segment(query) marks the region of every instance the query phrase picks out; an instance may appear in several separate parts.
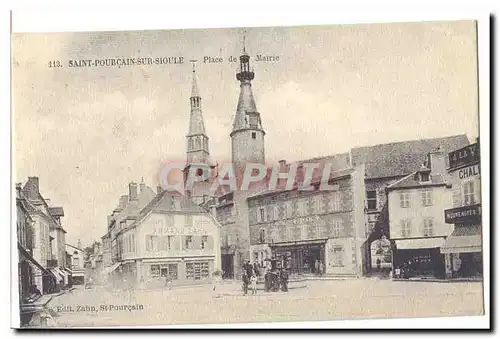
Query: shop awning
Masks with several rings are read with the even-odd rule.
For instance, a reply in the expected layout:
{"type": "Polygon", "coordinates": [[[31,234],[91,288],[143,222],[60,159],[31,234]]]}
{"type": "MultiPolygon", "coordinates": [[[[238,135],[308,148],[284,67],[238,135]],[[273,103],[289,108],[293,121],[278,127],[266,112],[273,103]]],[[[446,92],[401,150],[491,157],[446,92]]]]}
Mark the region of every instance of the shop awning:
{"type": "Polygon", "coordinates": [[[468,253],[481,252],[482,248],[481,229],[479,225],[466,225],[462,226],[456,226],[453,232],[446,240],[444,244],[441,248],[441,253],[445,254],[450,253],[468,253]]]}
{"type": "Polygon", "coordinates": [[[52,272],[55,277],[56,277],[57,281],[62,281],[64,280],[64,276],[61,271],[57,268],[49,268],[50,272],[52,272]]]}
{"type": "Polygon", "coordinates": [[[109,274],[116,270],[116,269],[123,263],[120,262],[116,263],[109,267],[104,270],[105,273],[108,274],[109,274]]]}
{"type": "Polygon", "coordinates": [[[407,239],[395,240],[397,250],[417,249],[436,248],[440,247],[445,243],[445,238],[425,238],[407,239]]]}
{"type": "Polygon", "coordinates": [[[52,275],[53,274],[49,271],[34,259],[32,255],[18,242],[18,250],[20,251],[22,256],[23,256],[34,265],[39,269],[41,270],[43,274],[50,275],[52,275]]]}

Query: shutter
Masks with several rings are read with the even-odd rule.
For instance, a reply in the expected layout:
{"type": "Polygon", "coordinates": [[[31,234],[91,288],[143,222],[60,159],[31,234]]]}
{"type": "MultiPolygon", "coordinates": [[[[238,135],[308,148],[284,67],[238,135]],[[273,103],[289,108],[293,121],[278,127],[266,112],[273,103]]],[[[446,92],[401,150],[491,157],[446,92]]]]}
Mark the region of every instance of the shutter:
{"type": "Polygon", "coordinates": [[[208,249],[214,249],[214,239],[212,235],[208,235],[208,240],[205,248],[208,249]]]}

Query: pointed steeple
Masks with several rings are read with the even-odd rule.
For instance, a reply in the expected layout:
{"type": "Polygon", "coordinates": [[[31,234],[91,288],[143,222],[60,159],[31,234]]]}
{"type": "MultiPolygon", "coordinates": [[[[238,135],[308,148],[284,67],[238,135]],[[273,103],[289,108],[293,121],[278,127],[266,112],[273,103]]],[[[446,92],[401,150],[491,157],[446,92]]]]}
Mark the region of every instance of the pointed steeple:
{"type": "Polygon", "coordinates": [[[187,161],[188,165],[194,163],[209,163],[209,147],[208,142],[209,138],[206,134],[201,105],[201,99],[197,82],[195,64],[193,60],[192,81],[192,89],[190,99],[190,115],[189,128],[187,136],[187,161]]]}
{"type": "Polygon", "coordinates": [[[190,116],[190,123],[189,128],[188,135],[196,135],[205,134],[205,128],[203,119],[202,115],[201,104],[201,97],[199,93],[196,77],[196,71],[194,67],[194,63],[193,63],[192,86],[192,90],[190,100],[191,111],[190,116]]]}

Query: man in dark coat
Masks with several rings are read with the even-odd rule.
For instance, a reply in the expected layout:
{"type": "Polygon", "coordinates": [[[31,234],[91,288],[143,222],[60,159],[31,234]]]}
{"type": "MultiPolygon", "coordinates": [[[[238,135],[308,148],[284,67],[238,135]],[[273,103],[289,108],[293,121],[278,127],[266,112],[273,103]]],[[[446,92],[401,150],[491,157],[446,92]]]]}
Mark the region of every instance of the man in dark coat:
{"type": "Polygon", "coordinates": [[[288,273],[286,269],[282,269],[281,272],[280,281],[281,279],[281,290],[284,292],[288,292],[288,280],[289,278],[288,273]]]}

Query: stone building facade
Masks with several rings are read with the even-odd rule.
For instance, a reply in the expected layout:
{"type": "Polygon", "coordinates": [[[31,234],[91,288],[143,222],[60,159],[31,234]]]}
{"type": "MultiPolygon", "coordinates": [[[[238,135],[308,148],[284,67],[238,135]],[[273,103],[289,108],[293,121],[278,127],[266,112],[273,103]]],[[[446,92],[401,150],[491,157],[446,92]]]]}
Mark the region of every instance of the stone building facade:
{"type": "Polygon", "coordinates": [[[362,165],[356,169],[348,169],[337,172],[330,178],[329,184],[333,186],[333,190],[323,191],[316,186],[314,191],[297,190],[299,189],[268,191],[248,197],[251,260],[264,265],[265,259],[277,259],[283,261],[292,274],[316,273],[315,261],[320,260],[324,265],[326,274],[341,276],[361,276],[365,270],[366,262],[364,255],[366,243],[363,206],[364,202],[364,169],[362,165]]]}

